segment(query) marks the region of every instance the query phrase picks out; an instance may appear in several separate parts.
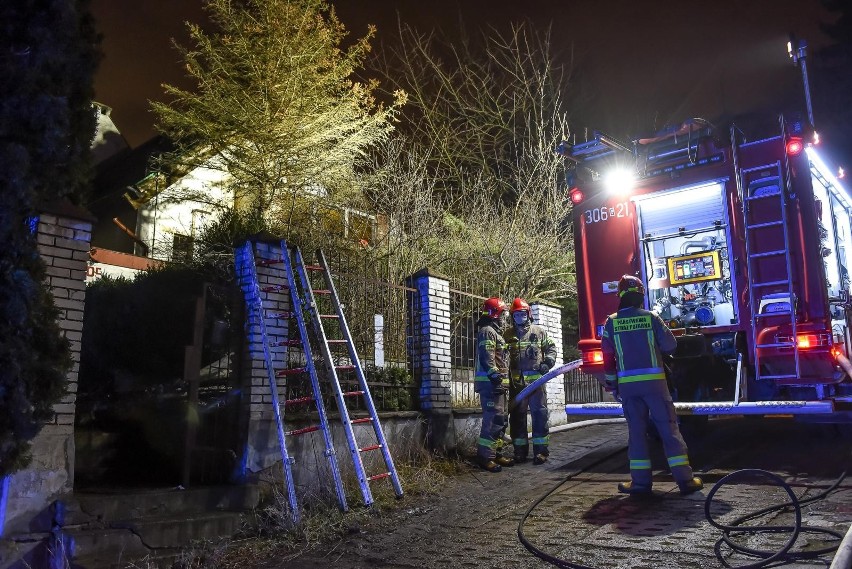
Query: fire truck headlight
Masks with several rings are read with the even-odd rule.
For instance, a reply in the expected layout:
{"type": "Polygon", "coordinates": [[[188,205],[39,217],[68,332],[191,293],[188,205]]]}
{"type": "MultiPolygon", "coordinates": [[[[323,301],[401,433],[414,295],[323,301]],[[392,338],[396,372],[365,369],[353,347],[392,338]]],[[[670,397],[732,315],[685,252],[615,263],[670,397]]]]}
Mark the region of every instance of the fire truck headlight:
{"type": "Polygon", "coordinates": [[[605,187],[607,192],[613,195],[626,195],[633,189],[634,183],[634,177],[632,172],[626,169],[617,169],[610,172],[605,176],[604,181],[605,187]]]}

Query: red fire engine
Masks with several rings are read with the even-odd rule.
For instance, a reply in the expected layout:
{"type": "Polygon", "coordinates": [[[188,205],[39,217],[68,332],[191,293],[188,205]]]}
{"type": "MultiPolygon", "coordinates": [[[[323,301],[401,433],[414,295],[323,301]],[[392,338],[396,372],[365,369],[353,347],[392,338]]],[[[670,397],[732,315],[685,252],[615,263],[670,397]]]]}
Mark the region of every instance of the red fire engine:
{"type": "MultiPolygon", "coordinates": [[[[651,136],[626,143],[599,133],[587,142],[561,145],[560,152],[575,164],[579,183],[572,191],[579,312],[580,348],[584,371],[602,378],[601,332],[607,316],[618,308],[617,283],[623,274],[637,275],[646,285],[646,308],[660,315],[679,340],[671,365],[670,377],[679,415],[836,413],[852,408],[852,365],[850,361],[850,264],[852,260],[852,196],[823,157],[809,125],[779,118],[774,135],[750,140],[735,125],[721,133],[705,120],[694,119],[651,136]]],[[[617,403],[568,405],[568,414],[616,414],[622,411],[617,403]]]]}

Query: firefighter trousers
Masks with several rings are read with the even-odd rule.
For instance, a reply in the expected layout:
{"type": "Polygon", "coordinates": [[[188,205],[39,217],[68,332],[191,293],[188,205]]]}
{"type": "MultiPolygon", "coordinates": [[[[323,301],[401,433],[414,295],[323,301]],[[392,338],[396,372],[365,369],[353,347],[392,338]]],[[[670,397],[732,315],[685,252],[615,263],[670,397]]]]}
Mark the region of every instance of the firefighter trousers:
{"type": "Polygon", "coordinates": [[[652,481],[652,473],[648,439],[649,420],[653,422],[661,438],[663,447],[672,476],[677,483],[684,483],[692,480],[693,472],[689,464],[687,447],[681,435],[671,397],[665,382],[661,380],[651,380],[619,386],[624,414],[627,422],[629,435],[628,450],[631,478],[634,485],[651,487],[652,481]]]}
{"type": "Polygon", "coordinates": [[[477,448],[477,456],[483,460],[493,460],[497,455],[497,442],[506,428],[506,415],[505,411],[506,399],[506,388],[495,388],[492,384],[484,382],[477,386],[480,398],[482,413],[482,423],[477,448]]]}
{"type": "Polygon", "coordinates": [[[527,414],[529,410],[532,426],[532,433],[533,455],[549,456],[549,412],[546,402],[546,395],[544,385],[537,389],[521,402],[514,404],[514,397],[522,391],[523,386],[516,386],[514,384],[510,392],[512,401],[509,413],[509,428],[514,450],[514,458],[519,459],[527,458],[529,453],[529,438],[527,426],[527,414]]]}

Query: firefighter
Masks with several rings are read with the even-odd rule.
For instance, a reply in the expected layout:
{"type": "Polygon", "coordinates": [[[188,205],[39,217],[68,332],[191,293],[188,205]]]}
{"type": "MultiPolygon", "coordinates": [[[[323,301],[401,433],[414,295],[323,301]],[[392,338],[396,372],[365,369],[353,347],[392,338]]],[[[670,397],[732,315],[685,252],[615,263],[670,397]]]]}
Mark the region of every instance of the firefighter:
{"type": "Polygon", "coordinates": [[[652,472],[647,436],[649,418],[653,421],[661,438],[671,473],[683,495],[703,489],[703,480],[694,476],[688,460],[687,449],[679,430],[672,400],[667,384],[661,355],[673,353],[677,345],[676,338],[657,315],[640,307],[644,303],[645,287],[639,278],[625,274],[618,283],[620,302],[618,312],[609,316],[605,324],[602,336],[602,345],[606,388],[621,399],[629,433],[628,451],[631,481],[618,484],[619,492],[629,494],[650,494],[652,484],[652,472]]]}
{"type": "Polygon", "coordinates": [[[482,410],[482,423],[477,448],[477,458],[480,466],[490,472],[500,472],[503,467],[514,466],[514,460],[501,456],[502,437],[506,424],[506,394],[509,386],[507,345],[503,335],[507,306],[501,298],[491,297],[483,303],[482,314],[478,322],[476,369],[474,380],[474,391],[479,394],[482,410]]]}
{"type": "MultiPolygon", "coordinates": [[[[557,352],[555,343],[548,336],[544,328],[533,323],[529,305],[523,298],[515,298],[510,309],[513,324],[506,334],[510,357],[510,401],[514,399],[527,385],[538,379],[552,368],[556,361],[557,352]]],[[[509,427],[514,449],[514,461],[519,464],[527,461],[529,453],[529,441],[527,427],[527,412],[529,408],[532,426],[533,463],[537,465],[545,463],[549,455],[549,431],[548,427],[549,413],[547,406],[545,386],[542,385],[526,398],[510,407],[509,420],[509,427]]]]}

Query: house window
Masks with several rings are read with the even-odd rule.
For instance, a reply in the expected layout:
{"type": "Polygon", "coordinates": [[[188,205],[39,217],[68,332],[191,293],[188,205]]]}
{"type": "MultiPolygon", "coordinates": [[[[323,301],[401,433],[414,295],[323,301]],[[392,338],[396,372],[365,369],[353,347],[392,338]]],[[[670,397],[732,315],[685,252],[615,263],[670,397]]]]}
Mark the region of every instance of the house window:
{"type": "Polygon", "coordinates": [[[179,234],[174,234],[173,238],[172,255],[172,261],[175,262],[187,263],[192,260],[193,252],[193,239],[191,236],[179,234]]]}
{"type": "Polygon", "coordinates": [[[373,243],[375,231],[375,226],[376,220],[374,216],[351,210],[346,210],[346,237],[363,244],[369,244],[373,243]]]}

